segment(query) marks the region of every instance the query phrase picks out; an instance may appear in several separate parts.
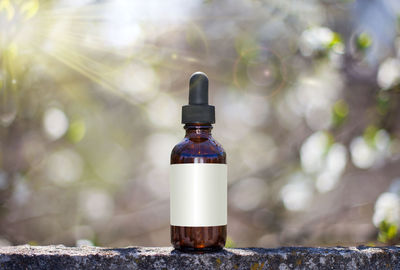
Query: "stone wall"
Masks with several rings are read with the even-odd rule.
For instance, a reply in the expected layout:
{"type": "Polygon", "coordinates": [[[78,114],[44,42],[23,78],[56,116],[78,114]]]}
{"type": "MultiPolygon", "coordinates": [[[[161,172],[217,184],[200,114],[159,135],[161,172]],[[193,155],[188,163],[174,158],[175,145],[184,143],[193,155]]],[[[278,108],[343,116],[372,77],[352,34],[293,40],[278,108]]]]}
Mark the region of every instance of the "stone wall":
{"type": "Polygon", "coordinates": [[[241,248],[227,249],[217,253],[195,254],[186,254],[175,251],[171,248],[155,248],[137,247],[115,248],[86,247],[74,248],[62,246],[25,246],[0,247],[0,270],[23,269],[134,269],[249,269],[253,270],[260,269],[390,269],[400,269],[400,247],[347,247],[317,248],[295,247],[287,247],[274,249],[254,248],[241,248]]]}

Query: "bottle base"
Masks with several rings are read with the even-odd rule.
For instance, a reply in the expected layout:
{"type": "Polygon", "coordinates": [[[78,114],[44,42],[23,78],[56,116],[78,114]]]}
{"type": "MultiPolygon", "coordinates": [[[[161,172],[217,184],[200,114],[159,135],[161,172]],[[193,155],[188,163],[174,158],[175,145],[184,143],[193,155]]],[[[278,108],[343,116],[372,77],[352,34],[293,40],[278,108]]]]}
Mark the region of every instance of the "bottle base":
{"type": "Polygon", "coordinates": [[[226,240],[227,230],[227,225],[222,226],[200,227],[193,227],[171,226],[171,242],[174,248],[179,251],[184,252],[198,253],[211,252],[215,252],[220,251],[224,248],[226,240]]]}
{"type": "Polygon", "coordinates": [[[175,250],[180,252],[197,254],[210,253],[218,252],[222,251],[224,247],[220,246],[216,247],[208,247],[202,248],[184,247],[174,247],[175,250]]]}

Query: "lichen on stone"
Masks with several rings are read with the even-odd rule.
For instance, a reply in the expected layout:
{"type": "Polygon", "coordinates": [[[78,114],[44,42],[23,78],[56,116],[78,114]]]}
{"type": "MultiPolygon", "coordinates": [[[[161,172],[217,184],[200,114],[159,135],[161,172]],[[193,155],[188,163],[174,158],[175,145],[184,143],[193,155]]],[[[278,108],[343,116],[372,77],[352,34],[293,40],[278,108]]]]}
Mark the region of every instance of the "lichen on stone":
{"type": "Polygon", "coordinates": [[[270,269],[375,269],[400,269],[400,247],[352,247],[346,248],[342,247],[322,248],[287,247],[273,249],[249,248],[226,249],[216,253],[194,254],[181,253],[170,248],[127,247],[123,248],[79,247],[72,248],[63,246],[44,246],[42,247],[26,245],[22,246],[0,247],[0,270],[28,269],[85,269],[89,270],[100,269],[175,269],[179,270],[190,269],[249,269],[253,270],[270,269]]]}

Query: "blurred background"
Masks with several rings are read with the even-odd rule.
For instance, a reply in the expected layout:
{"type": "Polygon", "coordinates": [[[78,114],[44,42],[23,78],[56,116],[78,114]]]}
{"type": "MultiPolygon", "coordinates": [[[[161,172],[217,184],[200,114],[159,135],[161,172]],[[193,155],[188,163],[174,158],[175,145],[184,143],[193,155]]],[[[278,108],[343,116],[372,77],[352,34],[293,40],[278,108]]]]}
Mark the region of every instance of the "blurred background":
{"type": "Polygon", "coordinates": [[[169,157],[172,149],[185,135],[180,121],[181,106],[187,104],[189,76],[196,71],[206,72],[210,80],[210,103],[216,106],[216,123],[212,133],[227,151],[229,168],[229,193],[228,246],[244,247],[248,246],[271,247],[286,245],[378,245],[399,243],[398,228],[400,220],[400,2],[396,0],[307,0],[303,1],[211,0],[196,1],[67,0],[51,1],[29,0],[0,0],[0,245],[30,244],[34,245],[169,246],[169,157]]]}

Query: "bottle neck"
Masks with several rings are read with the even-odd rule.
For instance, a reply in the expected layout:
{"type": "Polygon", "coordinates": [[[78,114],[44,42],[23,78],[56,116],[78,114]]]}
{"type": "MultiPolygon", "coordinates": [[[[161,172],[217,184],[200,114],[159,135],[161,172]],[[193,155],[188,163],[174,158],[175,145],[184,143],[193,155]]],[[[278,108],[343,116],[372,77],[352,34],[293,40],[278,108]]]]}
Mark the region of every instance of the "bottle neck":
{"type": "Polygon", "coordinates": [[[185,124],[184,128],[186,131],[185,137],[207,137],[211,136],[212,125],[210,124],[189,123],[188,123],[186,124],[185,124]]]}

